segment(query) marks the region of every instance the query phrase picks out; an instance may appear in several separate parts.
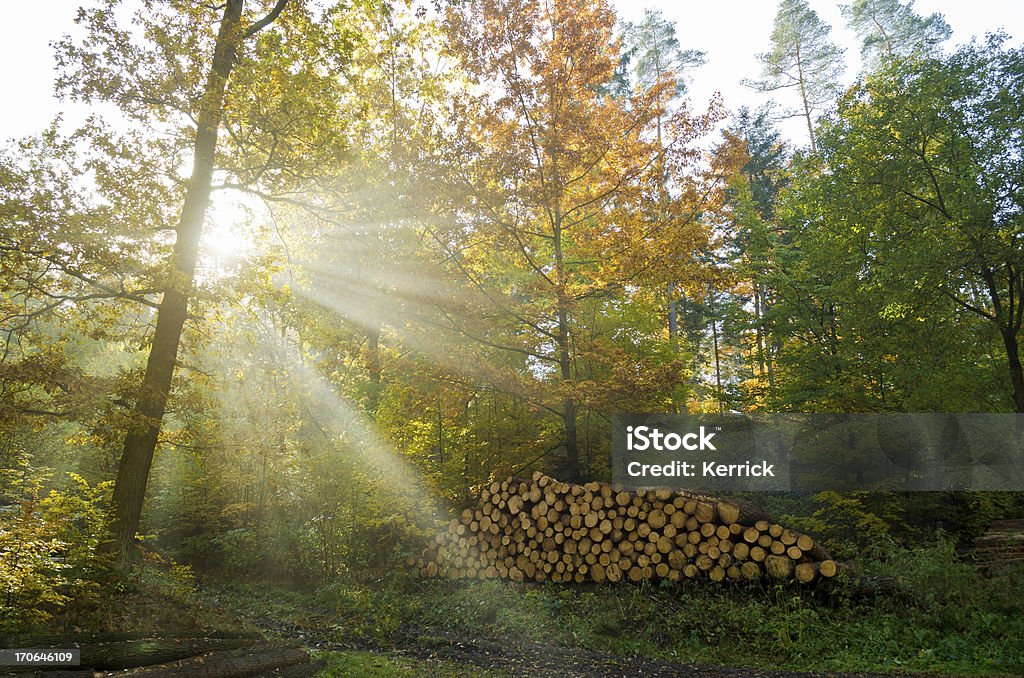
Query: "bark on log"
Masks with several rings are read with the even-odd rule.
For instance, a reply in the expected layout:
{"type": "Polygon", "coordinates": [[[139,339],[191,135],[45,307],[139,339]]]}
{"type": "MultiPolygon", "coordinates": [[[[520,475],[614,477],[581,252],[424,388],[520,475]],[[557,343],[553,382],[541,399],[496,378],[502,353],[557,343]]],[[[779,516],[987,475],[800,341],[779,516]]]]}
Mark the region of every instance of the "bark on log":
{"type": "Polygon", "coordinates": [[[95,643],[80,643],[81,664],[98,670],[116,670],[161,664],[210,652],[252,647],[254,644],[252,639],[155,638],[95,643]]]}
{"type": "Polygon", "coordinates": [[[282,647],[264,644],[243,648],[205,654],[155,666],[138,668],[119,675],[153,678],[174,678],[182,676],[201,678],[231,678],[247,676],[284,675],[299,676],[312,676],[323,666],[320,662],[312,662],[306,650],[296,647],[282,647]]]}
{"type": "Polygon", "coordinates": [[[750,502],[732,499],[718,501],[717,506],[717,512],[723,524],[738,524],[746,526],[752,526],[758,521],[770,521],[771,517],[764,509],[750,502]]]}

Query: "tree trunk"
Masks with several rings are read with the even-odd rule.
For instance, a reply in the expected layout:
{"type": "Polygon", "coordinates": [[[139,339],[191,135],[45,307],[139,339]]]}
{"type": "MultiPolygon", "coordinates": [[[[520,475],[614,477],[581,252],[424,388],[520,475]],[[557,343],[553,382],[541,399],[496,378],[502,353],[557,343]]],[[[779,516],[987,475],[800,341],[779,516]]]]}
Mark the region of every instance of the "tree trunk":
{"type": "MultiPolygon", "coordinates": [[[[445,456],[445,441],[443,415],[443,399],[439,395],[437,406],[437,450],[438,470],[443,471],[445,456]]],[[[468,485],[468,478],[465,479],[468,485]]]]}
{"type": "MultiPolygon", "coordinates": [[[[566,453],[566,474],[571,482],[577,482],[582,479],[582,471],[579,460],[579,455],[577,429],[577,405],[570,394],[563,399],[563,419],[566,453]]],[[[560,295],[557,314],[559,330],[558,342],[559,362],[561,377],[564,384],[570,384],[572,380],[571,357],[569,331],[568,302],[560,295]]]]}
{"type": "Polygon", "coordinates": [[[798,45],[797,58],[797,64],[799,85],[799,89],[810,140],[811,150],[813,154],[817,153],[816,141],[815,137],[810,103],[808,99],[807,86],[803,68],[802,55],[798,45]]]}
{"type": "Polygon", "coordinates": [[[379,407],[381,391],[382,372],[380,358],[380,334],[382,328],[378,325],[367,330],[367,348],[366,365],[369,381],[369,387],[368,410],[375,418],[379,407]]]}
{"type": "Polygon", "coordinates": [[[709,290],[709,307],[710,305],[715,371],[718,406],[719,414],[724,416],[724,405],[722,383],[720,361],[720,354],[716,314],[714,292],[709,290]]]}
{"type": "Polygon", "coordinates": [[[1014,292],[1017,280],[1015,275],[1008,281],[1009,291],[1009,302],[1004,308],[1004,300],[1000,294],[994,272],[988,265],[982,265],[981,275],[985,282],[993,310],[992,315],[986,316],[997,325],[1004,345],[1010,374],[1015,413],[1024,413],[1024,373],[1021,362],[1017,334],[1020,329],[1020,322],[1017,317],[1024,317],[1019,308],[1019,304],[1024,304],[1024,298],[1014,301],[1014,292]]]}
{"type": "Polygon", "coordinates": [[[755,284],[754,291],[755,335],[758,369],[758,376],[763,377],[767,372],[767,342],[765,328],[763,297],[759,286],[755,284]]]}
{"type": "Polygon", "coordinates": [[[582,479],[582,470],[579,459],[579,454],[577,430],[577,406],[570,396],[563,401],[563,421],[565,429],[565,442],[567,457],[567,476],[576,482],[582,479]]]}
{"type": "Polygon", "coordinates": [[[121,568],[127,569],[132,561],[133,543],[138,527],[152,460],[169,394],[181,336],[193,283],[203,223],[211,191],[218,131],[221,120],[226,85],[235,61],[235,48],[240,36],[240,24],[244,0],[227,0],[217,36],[212,64],[205,86],[195,137],[193,170],[179,220],[173,256],[173,273],[158,310],[155,334],[147,362],[142,391],[136,406],[135,417],[126,436],[113,495],[115,515],[115,536],[119,548],[121,568]]]}
{"type": "MultiPolygon", "coordinates": [[[[560,206],[556,203],[554,207],[553,236],[552,242],[554,251],[557,301],[556,311],[558,330],[557,343],[558,359],[562,383],[568,386],[573,383],[570,329],[570,315],[571,301],[565,290],[567,281],[562,246],[562,218],[560,206]]],[[[582,480],[582,470],[579,459],[577,428],[577,405],[569,393],[564,399],[562,415],[564,430],[564,440],[566,451],[566,475],[572,483],[582,480]]],[[[555,167],[553,183],[558,185],[557,171],[555,167]]]]}
{"type": "Polygon", "coordinates": [[[1012,386],[1015,412],[1024,414],[1024,370],[1020,359],[1019,346],[1016,336],[1016,332],[1011,328],[1001,328],[1000,333],[1002,337],[1007,356],[1012,386]]]}
{"type": "Polygon", "coordinates": [[[675,287],[675,283],[669,283],[666,290],[667,298],[668,320],[668,326],[670,347],[674,355],[678,352],[678,314],[675,287]]]}

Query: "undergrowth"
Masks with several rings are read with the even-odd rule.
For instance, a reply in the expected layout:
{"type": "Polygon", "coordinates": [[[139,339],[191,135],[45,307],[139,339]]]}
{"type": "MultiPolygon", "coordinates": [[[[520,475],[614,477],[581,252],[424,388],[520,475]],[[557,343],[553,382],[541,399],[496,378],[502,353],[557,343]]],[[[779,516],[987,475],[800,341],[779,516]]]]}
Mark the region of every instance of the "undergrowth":
{"type": "Polygon", "coordinates": [[[392,581],[378,587],[335,585],[318,590],[314,597],[317,605],[338,615],[339,632],[385,641],[399,633],[416,635],[426,643],[437,633],[449,637],[496,637],[555,643],[687,662],[779,667],[797,670],[942,672],[975,675],[1024,673],[1024,571],[1008,571],[985,580],[976,576],[970,563],[957,562],[952,541],[941,538],[935,545],[910,549],[891,547],[864,568],[869,581],[887,583],[877,595],[866,594],[861,583],[852,580],[810,589],[770,583],[713,586],[705,582],[581,588],[556,585],[515,585],[502,582],[392,581]]]}
{"type": "MultiPolygon", "coordinates": [[[[1024,675],[1024,570],[1009,570],[989,578],[978,578],[970,563],[958,562],[952,541],[941,537],[934,545],[909,549],[890,546],[863,568],[868,581],[889,582],[881,594],[865,595],[861,581],[851,579],[813,588],[766,583],[712,585],[707,582],[583,587],[417,579],[398,575],[374,582],[339,581],[312,591],[286,589],[255,580],[199,582],[186,567],[167,562],[149,562],[126,588],[89,611],[55,616],[49,623],[53,629],[130,630],[145,622],[148,628],[250,628],[256,619],[274,620],[284,629],[313,629],[324,642],[377,648],[426,647],[464,639],[540,642],[692,663],[824,671],[902,671],[973,675],[1024,675]]],[[[378,661],[346,654],[328,658],[338,668],[329,675],[358,675],[361,663],[378,661]]],[[[380,675],[414,675],[414,667],[383,662],[380,675]]]]}

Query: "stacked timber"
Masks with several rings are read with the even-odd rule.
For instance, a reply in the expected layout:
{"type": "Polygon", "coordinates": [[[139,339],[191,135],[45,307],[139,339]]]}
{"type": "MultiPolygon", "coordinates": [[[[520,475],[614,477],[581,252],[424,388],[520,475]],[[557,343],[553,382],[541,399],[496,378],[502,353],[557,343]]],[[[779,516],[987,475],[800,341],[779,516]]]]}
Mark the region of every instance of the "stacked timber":
{"type": "Polygon", "coordinates": [[[1024,563],[1024,518],[1014,520],[1003,520],[992,523],[986,533],[975,540],[975,565],[978,572],[987,574],[1005,568],[1024,563]]]}
{"type": "Polygon", "coordinates": [[[632,492],[595,482],[580,485],[561,482],[538,472],[530,479],[511,477],[484,488],[475,504],[450,521],[447,531],[436,536],[420,555],[408,560],[423,576],[436,577],[571,582],[611,582],[665,579],[756,580],[762,577],[808,583],[835,576],[840,567],[813,538],[774,523],[763,509],[750,503],[665,488],[642,489],[632,492]]]}

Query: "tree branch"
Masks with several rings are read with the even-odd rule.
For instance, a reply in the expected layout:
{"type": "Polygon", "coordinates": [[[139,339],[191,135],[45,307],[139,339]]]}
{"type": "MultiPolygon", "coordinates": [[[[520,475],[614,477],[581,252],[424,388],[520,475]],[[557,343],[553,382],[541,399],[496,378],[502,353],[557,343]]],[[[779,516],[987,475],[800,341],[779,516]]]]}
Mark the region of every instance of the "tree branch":
{"type": "Polygon", "coordinates": [[[242,40],[248,39],[275,21],[282,12],[289,0],[278,0],[274,7],[266,16],[250,25],[243,33],[242,40]]]}
{"type": "Polygon", "coordinates": [[[996,317],[992,313],[988,312],[981,308],[973,305],[959,298],[958,296],[946,289],[941,289],[940,291],[949,298],[966,309],[983,317],[989,320],[996,320],[996,317]]]}

